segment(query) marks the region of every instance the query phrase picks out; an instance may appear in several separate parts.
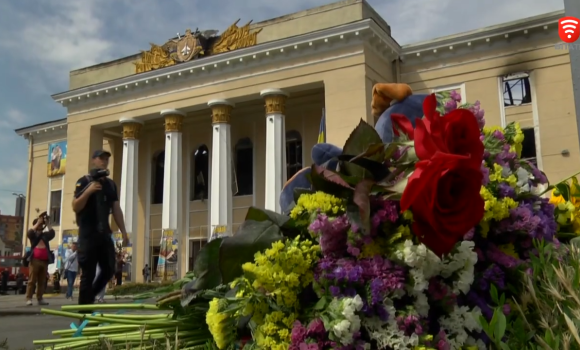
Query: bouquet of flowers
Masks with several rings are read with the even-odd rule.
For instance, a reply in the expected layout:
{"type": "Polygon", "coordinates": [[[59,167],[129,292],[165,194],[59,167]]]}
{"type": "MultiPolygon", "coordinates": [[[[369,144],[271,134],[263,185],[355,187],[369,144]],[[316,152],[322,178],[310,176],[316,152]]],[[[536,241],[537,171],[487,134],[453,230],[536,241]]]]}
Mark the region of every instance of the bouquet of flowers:
{"type": "Polygon", "coordinates": [[[423,105],[424,118],[413,123],[403,115],[392,115],[395,141],[385,145],[374,128],[361,120],[346,142],[338,159],[340,170],[333,171],[324,166],[312,165],[310,175],[311,189],[295,189],[295,207],[288,216],[253,207],[249,209],[246,220],[234,236],[214,239],[202,249],[194,267],[195,278],[183,288],[180,305],[174,305],[174,319],[205,313],[205,322],[191,324],[187,334],[189,344],[204,344],[206,349],[352,349],[423,350],[486,349],[490,344],[499,349],[524,349],[534,336],[509,332],[508,325],[522,325],[521,315],[512,311],[523,289],[523,277],[529,261],[536,253],[534,240],[558,244],[554,205],[542,197],[538,187],[547,184],[547,178],[532,164],[519,158],[524,134],[515,122],[505,128],[485,127],[484,112],[479,103],[461,105],[461,95],[451,92],[427,97],[423,105]],[[506,342],[506,334],[514,339],[506,342]]]}
{"type": "Polygon", "coordinates": [[[232,290],[211,301],[206,321],[218,349],[233,348],[244,337],[246,347],[271,349],[486,349],[485,343],[502,343],[503,334],[494,333],[497,322],[505,324],[512,307],[509,302],[521,289],[521,267],[533,252],[533,239],[557,243],[553,204],[539,196],[538,186],[547,183],[546,177],[530,163],[519,159],[523,135],[517,123],[504,128],[484,128],[484,113],[478,103],[460,105],[461,97],[454,92],[446,95],[430,95],[424,102],[425,117],[414,125],[403,115],[392,115],[396,141],[384,145],[373,127],[361,121],[344,145],[338,172],[313,164],[310,176],[313,190],[296,190],[295,205],[289,217],[255,208],[249,210],[246,221],[233,237],[211,241],[204,249],[195,267],[197,279],[185,288],[190,298],[206,289],[226,285],[232,290]]]}

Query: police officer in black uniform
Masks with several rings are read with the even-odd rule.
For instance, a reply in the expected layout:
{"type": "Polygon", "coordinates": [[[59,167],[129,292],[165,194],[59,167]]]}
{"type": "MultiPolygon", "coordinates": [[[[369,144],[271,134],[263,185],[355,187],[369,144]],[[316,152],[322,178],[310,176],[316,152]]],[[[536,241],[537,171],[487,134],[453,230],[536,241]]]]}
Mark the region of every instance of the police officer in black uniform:
{"type": "Polygon", "coordinates": [[[93,168],[88,175],[84,176],[77,181],[74,194],[73,209],[76,214],[76,220],[79,227],[78,252],[78,260],[82,273],[80,280],[79,296],[78,301],[80,305],[87,304],[94,304],[96,295],[104,288],[114,275],[116,251],[112,236],[112,231],[109,224],[109,215],[112,215],[123,236],[123,245],[127,246],[129,242],[124,223],[123,213],[120,207],[117,186],[112,179],[108,178],[109,173],[107,169],[111,154],[103,150],[96,150],[92,156],[93,168]],[[95,281],[97,264],[100,266],[101,272],[95,281]]]}

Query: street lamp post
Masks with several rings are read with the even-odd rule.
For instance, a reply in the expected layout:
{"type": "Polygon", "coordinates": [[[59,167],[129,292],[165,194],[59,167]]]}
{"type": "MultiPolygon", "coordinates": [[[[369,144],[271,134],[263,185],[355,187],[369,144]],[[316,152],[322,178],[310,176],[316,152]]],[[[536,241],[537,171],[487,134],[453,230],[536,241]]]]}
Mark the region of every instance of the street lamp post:
{"type": "MultiPolygon", "coordinates": [[[[580,139],[580,49],[577,49],[577,45],[570,45],[569,52],[573,86],[573,94],[575,102],[576,118],[577,121],[578,135],[580,139]]],[[[577,18],[580,18],[580,1],[576,0],[564,0],[565,16],[569,16],[577,18]]],[[[576,30],[580,30],[580,28],[576,28],[576,30]]]]}

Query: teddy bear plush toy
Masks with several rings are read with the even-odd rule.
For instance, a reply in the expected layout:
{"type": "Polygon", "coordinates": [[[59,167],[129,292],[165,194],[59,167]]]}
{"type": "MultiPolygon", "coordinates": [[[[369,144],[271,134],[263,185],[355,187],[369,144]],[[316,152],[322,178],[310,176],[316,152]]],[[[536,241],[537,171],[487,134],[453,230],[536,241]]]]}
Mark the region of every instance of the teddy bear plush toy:
{"type": "MultiPolygon", "coordinates": [[[[391,83],[385,84],[381,83],[374,86],[372,92],[372,100],[371,104],[373,117],[375,118],[375,129],[385,144],[393,141],[396,131],[393,127],[392,115],[396,114],[403,115],[415,126],[415,119],[424,117],[423,102],[428,95],[426,94],[413,94],[412,90],[407,84],[391,83]]],[[[288,214],[294,204],[294,195],[295,189],[310,189],[311,185],[309,179],[311,168],[308,167],[301,170],[288,180],[284,187],[280,196],[280,203],[283,213],[288,214]]],[[[319,143],[314,146],[312,150],[312,160],[316,165],[323,166],[331,170],[337,170],[338,162],[337,157],[342,154],[342,149],[334,145],[326,143],[319,143]]]]}

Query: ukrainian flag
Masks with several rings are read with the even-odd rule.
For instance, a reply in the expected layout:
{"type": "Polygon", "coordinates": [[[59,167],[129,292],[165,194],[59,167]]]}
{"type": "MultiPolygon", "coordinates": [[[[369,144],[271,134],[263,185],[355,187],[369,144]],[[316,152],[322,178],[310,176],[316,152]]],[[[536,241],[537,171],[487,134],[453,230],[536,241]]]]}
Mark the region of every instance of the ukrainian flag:
{"type": "Polygon", "coordinates": [[[325,109],[323,108],[322,112],[322,116],[320,126],[318,138],[318,143],[326,143],[326,126],[325,113],[325,109]]]}

